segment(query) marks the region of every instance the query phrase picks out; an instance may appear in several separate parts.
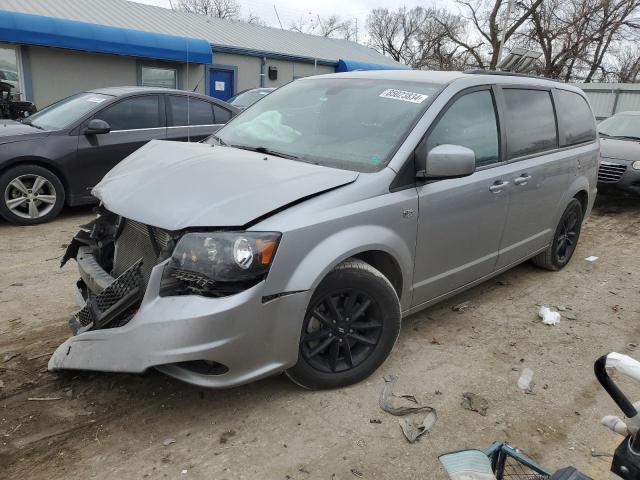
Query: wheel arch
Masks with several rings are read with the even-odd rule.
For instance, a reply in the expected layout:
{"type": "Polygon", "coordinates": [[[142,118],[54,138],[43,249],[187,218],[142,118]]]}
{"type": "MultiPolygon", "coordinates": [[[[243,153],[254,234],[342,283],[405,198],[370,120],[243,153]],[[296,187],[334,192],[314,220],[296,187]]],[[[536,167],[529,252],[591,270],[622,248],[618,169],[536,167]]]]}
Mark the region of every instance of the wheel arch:
{"type": "Polygon", "coordinates": [[[15,157],[3,164],[0,168],[0,175],[7,171],[9,169],[17,166],[33,164],[49,170],[58,177],[64,188],[65,200],[65,204],[68,204],[70,193],[68,180],[61,170],[55,164],[45,157],[31,156],[24,156],[22,157],[15,157]]]}
{"type": "Polygon", "coordinates": [[[583,189],[577,192],[573,197],[574,198],[578,200],[581,204],[582,208],[583,218],[586,216],[588,208],[589,200],[589,196],[587,191],[583,189]]]}
{"type": "Polygon", "coordinates": [[[288,272],[283,271],[271,278],[267,283],[275,280],[270,286],[267,293],[278,293],[278,291],[291,291],[314,290],[331,270],[346,259],[354,257],[368,263],[385,275],[392,284],[397,293],[403,310],[407,308],[410,302],[410,289],[413,267],[413,245],[409,245],[399,234],[390,228],[378,225],[360,225],[337,231],[323,239],[307,251],[301,259],[283,259],[285,264],[292,260],[296,267],[288,272]],[[273,277],[280,277],[280,281],[273,277]]]}

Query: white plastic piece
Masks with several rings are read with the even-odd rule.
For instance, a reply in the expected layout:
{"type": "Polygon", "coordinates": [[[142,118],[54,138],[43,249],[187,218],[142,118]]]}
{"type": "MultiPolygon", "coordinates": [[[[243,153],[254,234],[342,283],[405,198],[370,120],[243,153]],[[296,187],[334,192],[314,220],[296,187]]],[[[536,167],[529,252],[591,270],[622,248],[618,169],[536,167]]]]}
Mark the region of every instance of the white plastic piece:
{"type": "Polygon", "coordinates": [[[590,256],[584,259],[587,261],[592,262],[596,261],[599,257],[595,256],[590,256]]]}
{"type": "Polygon", "coordinates": [[[522,390],[527,391],[531,389],[534,372],[529,368],[525,368],[519,378],[517,384],[518,388],[522,390]]]}
{"type": "Polygon", "coordinates": [[[613,368],[620,373],[636,380],[640,382],[640,362],[626,355],[614,352],[607,354],[606,365],[607,368],[613,368]]]}
{"type": "Polygon", "coordinates": [[[627,436],[629,433],[626,423],[616,416],[606,416],[601,419],[601,424],[608,428],[614,432],[623,436],[627,436]]]}
{"type": "Polygon", "coordinates": [[[548,307],[541,306],[538,314],[542,319],[543,323],[547,325],[555,325],[559,323],[561,318],[560,313],[553,311],[548,307]]]}

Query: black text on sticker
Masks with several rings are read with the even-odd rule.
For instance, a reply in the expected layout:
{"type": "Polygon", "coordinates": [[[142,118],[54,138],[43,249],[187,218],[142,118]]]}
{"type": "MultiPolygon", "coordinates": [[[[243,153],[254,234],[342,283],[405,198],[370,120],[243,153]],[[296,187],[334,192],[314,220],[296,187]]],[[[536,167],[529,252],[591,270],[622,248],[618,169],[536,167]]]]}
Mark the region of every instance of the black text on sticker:
{"type": "Polygon", "coordinates": [[[421,103],[428,98],[428,95],[412,92],[394,89],[388,89],[379,94],[380,97],[406,101],[414,103],[421,103]]]}

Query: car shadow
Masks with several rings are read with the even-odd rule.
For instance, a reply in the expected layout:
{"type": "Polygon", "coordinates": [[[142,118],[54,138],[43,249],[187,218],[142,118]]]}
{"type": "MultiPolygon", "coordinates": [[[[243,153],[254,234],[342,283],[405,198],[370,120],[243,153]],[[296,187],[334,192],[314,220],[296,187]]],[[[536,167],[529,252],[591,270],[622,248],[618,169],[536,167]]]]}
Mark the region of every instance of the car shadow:
{"type": "MultiPolygon", "coordinates": [[[[40,225],[56,224],[55,223],[67,220],[71,221],[75,218],[80,218],[84,216],[92,214],[93,210],[97,207],[94,205],[81,205],[83,206],[70,207],[66,206],[62,211],[59,216],[46,223],[40,225]]],[[[17,227],[18,225],[13,224],[0,217],[0,228],[5,227],[17,227]]],[[[32,227],[28,225],[22,227],[32,227]]]]}

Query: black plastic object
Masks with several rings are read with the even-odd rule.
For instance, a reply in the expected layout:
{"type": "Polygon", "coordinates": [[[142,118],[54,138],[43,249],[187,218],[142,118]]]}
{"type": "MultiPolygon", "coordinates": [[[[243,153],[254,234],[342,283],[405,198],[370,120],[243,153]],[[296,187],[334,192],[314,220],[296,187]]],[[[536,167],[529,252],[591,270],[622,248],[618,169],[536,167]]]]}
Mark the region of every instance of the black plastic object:
{"type": "Polygon", "coordinates": [[[583,474],[577,470],[573,467],[569,467],[556,471],[550,478],[550,480],[592,480],[591,478],[583,474]]]}
{"type": "Polygon", "coordinates": [[[636,416],[638,412],[624,394],[617,386],[609,376],[606,370],[606,361],[608,354],[599,358],[594,365],[594,370],[596,377],[602,386],[626,416],[630,418],[636,416]]]}
{"type": "MultiPolygon", "coordinates": [[[[623,479],[634,480],[640,479],[640,435],[626,437],[616,450],[612,464],[611,471],[623,479]]],[[[606,361],[608,354],[599,358],[594,365],[594,371],[597,379],[603,387],[626,416],[630,418],[635,417],[638,413],[633,405],[613,381],[606,371],[606,361]]]]}
{"type": "Polygon", "coordinates": [[[634,450],[632,450],[630,445],[633,441],[632,437],[626,437],[623,441],[617,448],[615,452],[611,467],[611,471],[624,480],[635,480],[640,479],[640,453],[638,453],[634,450]]]}

